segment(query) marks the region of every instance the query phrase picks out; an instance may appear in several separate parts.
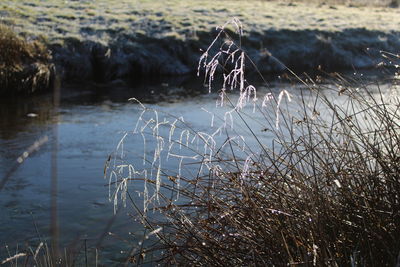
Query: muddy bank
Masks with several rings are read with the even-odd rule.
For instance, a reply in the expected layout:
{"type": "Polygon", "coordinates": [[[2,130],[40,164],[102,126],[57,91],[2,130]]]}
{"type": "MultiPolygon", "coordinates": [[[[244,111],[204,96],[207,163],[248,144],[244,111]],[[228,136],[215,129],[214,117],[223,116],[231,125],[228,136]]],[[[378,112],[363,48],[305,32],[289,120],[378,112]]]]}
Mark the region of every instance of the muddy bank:
{"type": "Polygon", "coordinates": [[[154,78],[167,75],[168,76],[182,75],[191,73],[196,68],[200,53],[200,46],[191,40],[180,41],[171,38],[159,39],[143,37],[137,39],[132,36],[120,36],[114,41],[108,44],[91,41],[81,41],[74,39],[65,39],[63,45],[56,44],[48,46],[52,52],[58,73],[62,76],[64,80],[91,80],[97,83],[104,83],[125,81],[129,83],[141,82],[143,79],[151,77],[154,78]]]}
{"type": "MultiPolygon", "coordinates": [[[[197,39],[180,40],[170,37],[161,39],[144,36],[139,37],[122,34],[108,44],[92,41],[66,38],[62,45],[49,43],[48,47],[52,53],[52,62],[56,65],[57,74],[65,81],[86,81],[102,84],[121,84],[134,85],[149,79],[156,79],[166,76],[176,76],[196,73],[198,62],[202,52],[212,41],[216,34],[215,29],[198,34],[197,39]]],[[[318,68],[328,71],[339,71],[349,69],[362,69],[375,68],[383,59],[380,51],[397,52],[400,47],[400,32],[388,32],[372,31],[364,29],[349,29],[338,32],[332,32],[313,30],[268,30],[261,32],[251,32],[242,37],[242,46],[262,73],[280,73],[285,70],[285,65],[295,71],[302,72],[312,71],[318,68]]],[[[26,80],[15,88],[19,91],[28,91],[30,86],[33,92],[39,83],[48,85],[49,73],[52,69],[40,62],[32,63],[30,59],[25,68],[15,72],[11,86],[18,84],[16,80],[26,80]],[[39,77],[36,83],[31,79],[25,79],[40,73],[46,73],[39,77]],[[39,68],[45,68],[46,72],[39,68]]]]}
{"type": "MultiPolygon", "coordinates": [[[[65,40],[65,46],[55,45],[50,46],[59,73],[67,80],[83,79],[101,83],[107,83],[122,80],[134,83],[150,77],[154,78],[165,75],[179,75],[195,73],[197,69],[197,64],[202,50],[206,49],[217,32],[211,31],[200,34],[197,40],[179,40],[172,38],[159,39],[146,37],[138,38],[122,35],[107,45],[91,41],[65,40]]],[[[241,39],[243,47],[262,72],[280,72],[284,70],[284,66],[278,62],[275,57],[288,67],[297,71],[311,71],[319,67],[328,71],[335,71],[355,68],[359,69],[374,68],[383,60],[380,51],[397,52],[400,47],[400,32],[388,32],[372,31],[361,29],[349,29],[338,32],[331,32],[312,30],[295,31],[291,30],[267,30],[263,32],[250,32],[241,39]]]]}

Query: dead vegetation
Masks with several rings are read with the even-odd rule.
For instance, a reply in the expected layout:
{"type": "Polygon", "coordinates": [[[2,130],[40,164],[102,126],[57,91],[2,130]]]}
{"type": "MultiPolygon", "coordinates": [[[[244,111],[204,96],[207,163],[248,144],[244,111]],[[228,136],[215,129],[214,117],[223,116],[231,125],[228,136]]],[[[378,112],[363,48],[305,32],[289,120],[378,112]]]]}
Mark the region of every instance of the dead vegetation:
{"type": "Polygon", "coordinates": [[[49,87],[51,79],[54,74],[54,67],[51,63],[51,55],[44,44],[38,40],[30,41],[29,42],[19,36],[8,27],[0,24],[0,94],[6,94],[10,95],[15,94],[29,94],[49,87]]]}
{"type": "MultiPolygon", "coordinates": [[[[217,41],[213,43],[200,60],[207,79],[212,86],[219,69],[225,71],[218,104],[226,103],[228,109],[219,114],[214,114],[209,132],[196,131],[181,118],[163,118],[155,111],[139,104],[142,113],[134,131],[126,134],[118,146],[115,159],[110,160],[105,170],[115,191],[110,198],[117,203],[119,196],[131,206],[145,227],[145,244],[133,249],[127,261],[139,263],[158,262],[168,265],[221,266],[394,266],[398,260],[400,243],[400,127],[398,86],[395,82],[391,89],[383,91],[379,85],[369,86],[357,79],[348,78],[336,73],[331,75],[330,86],[313,79],[304,80],[292,72],[294,79],[302,84],[295,97],[285,90],[278,92],[271,91],[260,97],[245,77],[245,64],[251,65],[242,49],[222,30],[216,40],[223,40],[221,47],[217,41]],[[141,137],[146,146],[143,161],[138,164],[127,163],[129,135],[141,137]],[[130,186],[137,192],[144,182],[144,189],[139,193],[144,203],[143,208],[134,198],[130,186]],[[228,93],[230,88],[237,89],[241,92],[234,101],[228,93]],[[162,167],[175,158],[178,163],[174,169],[162,167]],[[240,125],[250,133],[245,139],[236,126],[240,125]],[[251,125],[253,120],[262,125],[261,132],[251,125]],[[266,140],[263,136],[268,133],[270,137],[266,140]],[[222,126],[217,126],[218,117],[222,126]],[[148,147],[154,144],[154,151],[148,147]]],[[[391,62],[399,61],[398,55],[386,53],[391,62]]],[[[239,23],[233,21],[240,34],[239,23]]]]}

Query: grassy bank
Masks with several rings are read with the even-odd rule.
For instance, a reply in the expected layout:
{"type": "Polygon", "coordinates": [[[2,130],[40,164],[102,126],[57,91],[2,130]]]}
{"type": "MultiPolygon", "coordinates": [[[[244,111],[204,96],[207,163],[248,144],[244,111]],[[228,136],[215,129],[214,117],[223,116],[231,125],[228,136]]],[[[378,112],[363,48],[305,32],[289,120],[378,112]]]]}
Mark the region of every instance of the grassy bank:
{"type": "Polygon", "coordinates": [[[201,53],[199,49],[205,49],[215,34],[215,27],[224,24],[229,18],[238,17],[245,26],[245,36],[243,42],[248,53],[259,67],[261,71],[272,72],[283,70],[282,66],[270,58],[271,54],[293,68],[303,71],[313,69],[320,65],[329,70],[345,68],[372,68],[380,61],[379,50],[394,51],[400,47],[398,26],[400,22],[397,9],[380,6],[363,6],[353,1],[351,5],[336,5],[316,3],[277,1],[182,1],[175,0],[161,1],[118,1],[114,0],[90,1],[46,1],[30,0],[26,1],[4,0],[0,6],[1,21],[23,36],[42,36],[52,51],[59,72],[66,79],[92,80],[102,83],[120,79],[135,81],[149,75],[180,75],[194,72],[197,61],[201,53]]]}

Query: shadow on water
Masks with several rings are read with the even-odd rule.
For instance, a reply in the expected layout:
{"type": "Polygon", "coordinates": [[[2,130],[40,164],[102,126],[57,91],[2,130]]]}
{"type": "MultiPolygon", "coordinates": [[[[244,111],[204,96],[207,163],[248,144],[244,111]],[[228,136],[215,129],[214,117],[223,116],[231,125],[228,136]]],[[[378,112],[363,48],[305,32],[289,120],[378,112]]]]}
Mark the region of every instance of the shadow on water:
{"type": "Polygon", "coordinates": [[[149,77],[146,82],[140,81],[133,83],[127,83],[121,80],[116,80],[111,83],[105,84],[88,83],[84,84],[80,83],[74,84],[72,83],[65,86],[62,91],[61,98],[62,103],[81,104],[97,104],[106,100],[116,103],[126,103],[129,98],[136,98],[144,103],[151,103],[153,104],[161,102],[177,102],[189,97],[195,96],[206,92],[206,90],[202,90],[201,79],[196,79],[194,75],[170,77],[149,77]]]}
{"type": "MultiPolygon", "coordinates": [[[[61,108],[66,105],[96,105],[101,104],[105,101],[109,101],[115,103],[126,103],[128,99],[133,97],[139,99],[142,103],[175,102],[185,98],[198,95],[206,92],[206,90],[201,90],[201,79],[196,79],[192,76],[180,76],[178,77],[169,77],[150,79],[146,83],[141,82],[133,86],[129,85],[122,81],[116,81],[110,84],[80,83],[72,83],[63,85],[61,89],[60,102],[61,108]]],[[[4,97],[0,98],[0,138],[3,140],[14,138],[17,134],[34,125],[40,127],[51,124],[53,109],[54,108],[53,97],[54,96],[50,93],[24,97],[4,97]]]]}
{"type": "Polygon", "coordinates": [[[19,133],[24,131],[28,127],[32,125],[47,125],[51,117],[53,105],[51,95],[41,95],[28,98],[9,98],[0,100],[0,138],[4,140],[14,138],[19,133]]]}

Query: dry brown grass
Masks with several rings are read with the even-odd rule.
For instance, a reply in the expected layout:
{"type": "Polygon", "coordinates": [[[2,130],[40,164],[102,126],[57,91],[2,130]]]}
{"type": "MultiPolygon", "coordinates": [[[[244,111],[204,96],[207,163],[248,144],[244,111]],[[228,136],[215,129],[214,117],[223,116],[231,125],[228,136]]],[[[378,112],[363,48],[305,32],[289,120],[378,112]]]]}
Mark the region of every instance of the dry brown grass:
{"type": "MultiPolygon", "coordinates": [[[[330,86],[310,78],[305,81],[292,72],[293,79],[303,84],[298,88],[297,107],[293,110],[284,98],[284,92],[267,94],[262,104],[256,106],[254,113],[228,100],[229,95],[223,95],[236,119],[235,125],[241,124],[251,135],[244,142],[235,131],[229,132],[224,126],[209,134],[196,132],[191,126],[178,118],[172,124],[158,115],[152,118],[140,117],[137,135],[154,137],[156,145],[153,159],[149,158],[135,166],[127,164],[121,139],[110,177],[117,187],[116,200],[119,192],[131,203],[146,229],[146,236],[154,235],[154,242],[133,250],[128,260],[142,263],[145,255],[151,260],[168,265],[213,266],[395,266],[400,253],[400,118],[399,113],[400,103],[398,83],[385,93],[378,84],[372,88],[361,81],[336,74],[331,75],[330,86]],[[178,157],[188,157],[194,154],[194,160],[184,164],[179,163],[175,169],[163,169],[161,163],[164,149],[178,157]],[[145,182],[143,211],[127,188],[129,181],[135,186],[145,182]],[[258,132],[248,125],[257,118],[264,130],[258,132]],[[171,127],[169,138],[162,136],[161,130],[171,127]],[[269,142],[262,138],[263,132],[271,134],[269,142]],[[223,135],[224,142],[218,143],[217,135],[223,135]],[[184,174],[180,171],[185,168],[190,170],[184,174]],[[177,140],[172,136],[179,130],[177,140]]],[[[221,93],[230,86],[240,89],[239,99],[252,103],[253,96],[244,75],[244,70],[245,54],[222,29],[220,38],[205,53],[200,61],[206,70],[206,76],[213,84],[217,69],[225,72],[225,82],[221,93]]],[[[398,55],[386,53],[386,57],[393,63],[400,60],[398,55]]],[[[142,115],[153,111],[142,106],[142,115]]]]}
{"type": "Polygon", "coordinates": [[[0,24],[0,94],[29,93],[48,87],[50,82],[51,76],[54,75],[53,65],[50,63],[51,59],[51,54],[43,43],[37,40],[29,42],[16,34],[8,27],[0,24]]]}

